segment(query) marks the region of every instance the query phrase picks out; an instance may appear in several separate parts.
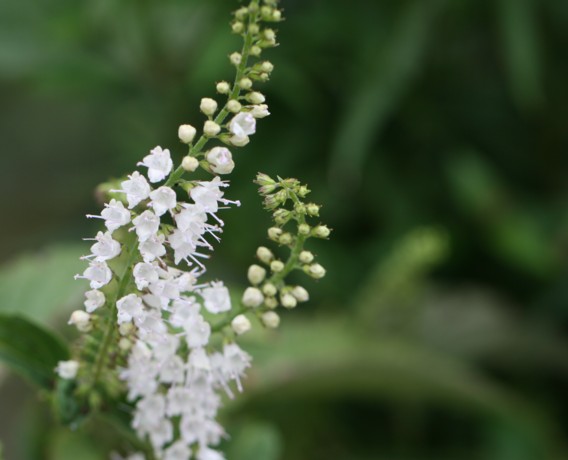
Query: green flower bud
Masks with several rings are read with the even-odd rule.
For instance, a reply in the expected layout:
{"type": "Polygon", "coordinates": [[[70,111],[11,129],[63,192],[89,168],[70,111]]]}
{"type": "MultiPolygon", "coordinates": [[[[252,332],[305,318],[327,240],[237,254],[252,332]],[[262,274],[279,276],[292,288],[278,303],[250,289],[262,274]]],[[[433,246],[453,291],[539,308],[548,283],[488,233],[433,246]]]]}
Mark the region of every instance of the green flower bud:
{"type": "Polygon", "coordinates": [[[325,238],[329,237],[331,231],[330,230],[327,226],[323,225],[319,225],[313,228],[313,235],[319,238],[325,238]]]}
{"type": "Polygon", "coordinates": [[[292,243],[293,239],[292,235],[288,232],[286,232],[281,235],[278,240],[279,244],[285,245],[289,245],[292,243]]]}
{"type": "Polygon", "coordinates": [[[262,287],[262,291],[266,296],[270,297],[274,297],[277,293],[277,289],[272,283],[266,282],[262,287]]]}
{"type": "Polygon", "coordinates": [[[307,251],[302,251],[299,255],[299,259],[301,263],[308,264],[310,263],[314,260],[314,256],[311,252],[307,251]]]}
{"type": "Polygon", "coordinates": [[[282,261],[278,260],[275,260],[270,263],[270,268],[272,272],[277,273],[281,272],[284,268],[284,264],[282,261]]]}
{"type": "Polygon", "coordinates": [[[225,81],[222,81],[217,83],[216,88],[217,92],[221,94],[228,94],[230,91],[230,85],[229,83],[225,81]]]}
{"type": "Polygon", "coordinates": [[[239,80],[239,85],[242,89],[247,90],[251,89],[253,84],[252,80],[249,78],[246,77],[239,80]]]}
{"type": "Polygon", "coordinates": [[[250,55],[253,56],[257,57],[261,55],[262,51],[262,49],[261,47],[257,45],[253,45],[250,50],[250,55]]]}
{"type": "Polygon", "coordinates": [[[268,308],[273,309],[277,307],[278,306],[278,302],[276,298],[274,297],[266,297],[264,301],[264,305],[268,308]]]}
{"type": "Polygon", "coordinates": [[[319,279],[324,277],[326,273],[326,270],[320,264],[316,263],[314,264],[308,265],[304,267],[304,271],[313,278],[315,279],[319,279]]]}
{"type": "Polygon", "coordinates": [[[264,313],[261,317],[261,319],[263,323],[266,327],[271,328],[273,329],[278,327],[280,322],[280,318],[278,314],[277,313],[272,311],[269,311],[264,313]]]}
{"type": "Polygon", "coordinates": [[[287,223],[290,220],[291,216],[291,212],[285,209],[277,209],[273,214],[273,218],[275,222],[279,225],[283,225],[287,223]]]}
{"type": "Polygon", "coordinates": [[[240,111],[242,107],[241,103],[236,100],[232,99],[227,102],[227,108],[230,112],[235,113],[241,112],[240,111]]]}
{"type": "Polygon", "coordinates": [[[268,264],[274,259],[274,255],[273,254],[268,248],[261,246],[257,248],[256,254],[259,260],[264,263],[268,264]]]}
{"type": "Polygon", "coordinates": [[[239,21],[237,21],[233,23],[231,27],[232,27],[232,31],[235,33],[240,34],[244,31],[244,26],[243,22],[239,21]]]}
{"type": "Polygon", "coordinates": [[[272,227],[268,229],[268,237],[272,240],[277,242],[280,236],[283,232],[282,229],[281,229],[277,227],[272,227]]]}
{"type": "Polygon", "coordinates": [[[309,225],[304,223],[298,226],[298,234],[305,236],[309,235],[311,230],[309,225]]]}
{"type": "Polygon", "coordinates": [[[319,212],[320,206],[314,203],[310,203],[306,205],[306,207],[307,211],[310,216],[319,216],[319,212]]]}

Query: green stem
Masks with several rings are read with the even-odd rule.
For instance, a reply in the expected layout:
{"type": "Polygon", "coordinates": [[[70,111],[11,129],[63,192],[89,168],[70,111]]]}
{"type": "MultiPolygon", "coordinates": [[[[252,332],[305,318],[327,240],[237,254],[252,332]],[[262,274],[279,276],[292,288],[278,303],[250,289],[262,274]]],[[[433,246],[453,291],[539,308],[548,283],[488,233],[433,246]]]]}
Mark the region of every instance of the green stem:
{"type": "Polygon", "coordinates": [[[105,359],[108,355],[108,350],[112,342],[116,328],[116,324],[117,308],[116,303],[118,299],[122,297],[131,281],[131,274],[132,266],[138,254],[136,247],[137,238],[133,238],[132,243],[128,246],[127,253],[127,259],[116,293],[111,302],[111,312],[108,318],[108,323],[102,343],[97,354],[91,385],[93,387],[97,384],[104,366],[105,359]]]}

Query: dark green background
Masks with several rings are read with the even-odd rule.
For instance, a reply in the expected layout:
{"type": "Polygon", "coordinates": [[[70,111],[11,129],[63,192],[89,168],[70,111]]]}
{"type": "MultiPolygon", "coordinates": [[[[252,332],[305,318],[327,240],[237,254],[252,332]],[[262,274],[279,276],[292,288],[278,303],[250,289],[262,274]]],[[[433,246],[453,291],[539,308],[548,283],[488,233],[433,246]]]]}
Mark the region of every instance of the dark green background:
{"type": "MultiPolygon", "coordinates": [[[[245,271],[269,224],[251,181],[257,171],[299,178],[311,186],[313,200],[323,203],[322,220],[334,229],[331,240],[312,244],[329,275],[319,282],[300,279],[312,295],[312,302],[284,316],[281,332],[268,338],[248,340],[258,362],[242,400],[229,404],[223,420],[235,439],[229,448],[229,460],[443,460],[531,460],[568,458],[566,447],[568,348],[565,337],[568,313],[568,59],[568,3],[560,0],[358,0],[284,0],[286,21],[278,25],[280,47],[265,54],[276,65],[272,80],[262,87],[273,115],[261,121],[251,144],[238,152],[229,197],[242,200],[243,207],[225,212],[226,234],[213,259],[209,273],[237,285],[245,284],[245,271]]],[[[94,234],[98,224],[83,217],[100,209],[93,192],[99,182],[126,174],[155,144],[170,148],[178,162],[186,151],[175,136],[180,123],[200,124],[199,98],[215,96],[213,82],[233,77],[226,55],[240,47],[239,38],[229,34],[229,13],[237,3],[218,0],[4,0],[0,5],[0,138],[3,163],[0,169],[0,257],[6,267],[0,272],[0,310],[21,311],[62,331],[67,312],[80,304],[82,286],[72,282],[71,275],[81,269],[79,239],[94,234]]],[[[0,434],[10,459],[104,458],[91,439],[49,429],[17,380],[5,378],[0,398],[0,434]]]]}

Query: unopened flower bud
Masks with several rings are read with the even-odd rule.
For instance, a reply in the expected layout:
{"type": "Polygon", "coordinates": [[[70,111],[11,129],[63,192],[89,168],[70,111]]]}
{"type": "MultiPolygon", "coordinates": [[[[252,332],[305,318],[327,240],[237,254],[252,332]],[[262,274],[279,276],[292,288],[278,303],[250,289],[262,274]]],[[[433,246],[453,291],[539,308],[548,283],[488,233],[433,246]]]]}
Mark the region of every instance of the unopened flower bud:
{"type": "Polygon", "coordinates": [[[310,203],[306,205],[306,207],[307,211],[310,216],[318,216],[320,207],[316,204],[312,203],[310,203]]]}
{"type": "MultiPolygon", "coordinates": [[[[280,225],[282,225],[286,224],[291,217],[291,215],[290,211],[281,208],[277,210],[273,213],[273,217],[276,223],[280,225]]],[[[280,202],[282,201],[278,199],[278,196],[276,196],[277,200],[280,202]]]]}
{"type": "Polygon", "coordinates": [[[178,129],[178,136],[180,140],[184,143],[188,144],[192,142],[196,134],[196,130],[193,126],[188,124],[183,124],[185,125],[180,125],[178,129]]]}
{"type": "Polygon", "coordinates": [[[265,61],[261,63],[261,67],[260,65],[262,71],[265,72],[269,73],[273,71],[274,67],[274,65],[269,61],[265,61]]]}
{"type": "Polygon", "coordinates": [[[278,306],[278,300],[274,297],[266,297],[264,301],[264,304],[267,308],[274,309],[278,306]]]}
{"type": "Polygon", "coordinates": [[[248,12],[248,8],[244,7],[242,7],[237,10],[236,10],[234,14],[237,19],[242,21],[242,20],[246,19],[247,16],[249,11],[248,12]]]}
{"type": "Polygon", "coordinates": [[[216,84],[216,91],[221,94],[228,94],[230,91],[230,85],[229,83],[225,81],[221,81],[216,84]]]}
{"type": "Polygon", "coordinates": [[[227,108],[230,112],[234,113],[238,113],[241,109],[242,107],[241,103],[234,99],[232,99],[227,102],[227,108]]]}
{"type": "Polygon", "coordinates": [[[300,186],[297,193],[301,198],[305,198],[310,192],[310,191],[307,186],[303,185],[301,186],[300,186]]]}
{"type": "Polygon", "coordinates": [[[227,148],[223,147],[213,147],[205,156],[207,161],[210,163],[212,171],[217,174],[229,174],[234,170],[235,164],[232,158],[231,152],[227,148]]]}
{"type": "Polygon", "coordinates": [[[279,237],[278,242],[279,244],[284,245],[288,245],[292,243],[293,239],[292,235],[288,232],[285,232],[279,237]]]}
{"type": "Polygon", "coordinates": [[[242,22],[238,21],[237,21],[233,23],[231,27],[233,32],[239,34],[243,32],[244,30],[244,25],[242,22]]]}
{"type": "Polygon", "coordinates": [[[242,136],[238,136],[234,135],[235,136],[231,136],[229,140],[233,146],[240,147],[242,147],[246,145],[250,142],[250,138],[246,135],[242,136]]]}
{"type": "Polygon", "coordinates": [[[243,292],[242,302],[244,306],[251,307],[257,307],[263,303],[264,297],[260,289],[253,287],[249,287],[243,292]]]}
{"type": "Polygon", "coordinates": [[[309,300],[309,294],[307,290],[301,286],[296,286],[292,289],[291,294],[300,302],[305,302],[309,300]]]}
{"type": "Polygon", "coordinates": [[[85,311],[79,310],[75,310],[71,315],[68,323],[73,325],[81,332],[89,332],[92,328],[91,319],[91,315],[85,311]]]}
{"type": "Polygon", "coordinates": [[[318,225],[313,229],[313,233],[315,237],[321,238],[325,238],[329,237],[330,233],[330,229],[327,226],[323,225],[318,225]]]}
{"type": "Polygon", "coordinates": [[[248,29],[250,33],[254,35],[258,34],[260,30],[258,24],[253,23],[251,24],[250,24],[248,29]]]}
{"type": "Polygon", "coordinates": [[[264,313],[261,317],[261,319],[263,323],[266,327],[271,328],[273,329],[278,327],[280,322],[280,318],[278,314],[277,313],[272,311],[269,311],[264,313]]]}
{"type": "Polygon", "coordinates": [[[232,319],[231,326],[234,332],[238,335],[248,332],[251,328],[251,323],[245,315],[241,314],[232,319]]]}
{"type": "Polygon", "coordinates": [[[236,66],[240,65],[240,64],[242,60],[242,56],[240,53],[236,52],[233,52],[229,57],[231,64],[235,65],[236,66]]]}
{"type": "Polygon", "coordinates": [[[326,273],[326,270],[320,264],[317,263],[306,266],[308,268],[305,268],[306,273],[315,279],[319,279],[324,277],[326,273]]]}
{"type": "Polygon", "coordinates": [[[194,172],[198,167],[199,166],[199,162],[195,157],[189,156],[185,156],[182,161],[182,168],[186,171],[190,172],[194,172]]]}
{"type": "Polygon", "coordinates": [[[262,287],[262,291],[266,296],[271,297],[275,296],[277,292],[277,288],[271,283],[266,282],[262,287]]]}
{"type": "Polygon", "coordinates": [[[123,351],[127,351],[131,349],[132,347],[132,341],[125,337],[123,337],[119,340],[118,344],[119,348],[123,351]]]}
{"type": "Polygon", "coordinates": [[[261,119],[271,114],[268,110],[268,106],[265,104],[260,104],[258,105],[254,105],[251,110],[250,112],[254,118],[261,119]]]}
{"type": "Polygon", "coordinates": [[[291,294],[287,293],[281,296],[280,300],[283,307],[288,308],[293,308],[297,306],[297,301],[295,297],[291,294]]]}
{"type": "Polygon", "coordinates": [[[207,120],[204,125],[204,134],[209,137],[211,137],[215,136],[219,133],[221,129],[219,125],[213,121],[209,120],[207,120]]]}
{"type": "Polygon", "coordinates": [[[278,239],[283,232],[282,229],[281,229],[277,227],[272,227],[268,229],[268,236],[271,240],[278,241],[278,239]]]}
{"type": "Polygon", "coordinates": [[[314,259],[314,255],[311,252],[307,251],[302,251],[301,253],[300,251],[299,258],[300,262],[307,264],[311,263],[314,259]]]}
{"type": "Polygon", "coordinates": [[[256,252],[256,255],[261,262],[268,264],[273,260],[274,256],[272,252],[267,248],[262,246],[259,246],[256,252]]]}
{"type": "Polygon", "coordinates": [[[257,45],[253,45],[250,50],[250,55],[257,57],[261,55],[262,51],[262,49],[261,47],[257,45]]]}
{"type": "Polygon", "coordinates": [[[128,335],[134,331],[135,329],[134,325],[130,322],[124,322],[119,325],[119,333],[124,336],[128,335]]]}
{"type": "Polygon", "coordinates": [[[251,89],[253,84],[252,80],[249,78],[246,77],[239,80],[239,85],[242,89],[247,90],[251,89]]]}
{"type": "Polygon", "coordinates": [[[262,267],[258,265],[254,264],[249,267],[247,274],[248,280],[252,283],[250,284],[256,285],[260,284],[264,279],[266,275],[266,270],[262,267]]]}
{"type": "Polygon", "coordinates": [[[271,262],[270,267],[271,271],[276,273],[281,272],[284,268],[284,264],[282,261],[278,260],[275,260],[271,262]]]}
{"type": "Polygon", "coordinates": [[[208,98],[202,98],[200,104],[200,109],[205,115],[210,116],[214,114],[217,109],[218,105],[216,101],[214,99],[208,98]]]}
{"type": "Polygon", "coordinates": [[[274,41],[276,39],[276,35],[273,29],[266,29],[263,31],[263,35],[266,40],[270,41],[274,41]]]}
{"type": "Polygon", "coordinates": [[[77,374],[79,366],[79,362],[72,360],[67,361],[59,361],[56,368],[55,367],[55,371],[60,378],[70,380],[75,378],[77,374]]]}
{"type": "Polygon", "coordinates": [[[265,102],[265,97],[262,93],[254,91],[246,95],[246,99],[253,104],[261,104],[265,102]]]}
{"type": "Polygon", "coordinates": [[[272,20],[275,21],[280,21],[281,19],[281,11],[277,9],[275,9],[272,14],[272,20]]]}
{"type": "Polygon", "coordinates": [[[299,234],[304,236],[309,235],[310,231],[311,230],[309,225],[304,223],[303,223],[298,226],[298,232],[299,234]]]}

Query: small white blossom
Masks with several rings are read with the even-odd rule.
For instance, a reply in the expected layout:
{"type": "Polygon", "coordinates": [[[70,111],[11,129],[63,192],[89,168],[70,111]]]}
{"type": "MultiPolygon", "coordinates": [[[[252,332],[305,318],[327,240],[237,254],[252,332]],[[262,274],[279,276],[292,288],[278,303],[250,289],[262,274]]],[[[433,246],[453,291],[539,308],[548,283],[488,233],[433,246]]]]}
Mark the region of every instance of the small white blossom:
{"type": "Polygon", "coordinates": [[[84,311],[80,310],[76,310],[72,312],[68,324],[73,325],[81,332],[89,332],[92,328],[91,319],[90,314],[84,311]]]}
{"type": "Polygon", "coordinates": [[[119,255],[121,251],[120,245],[117,241],[113,239],[110,232],[102,233],[104,232],[98,232],[95,238],[97,242],[93,244],[90,249],[92,253],[97,261],[104,261],[112,259],[119,255]]]}
{"type": "Polygon", "coordinates": [[[79,362],[72,360],[67,361],[59,361],[55,371],[59,376],[60,378],[65,379],[73,379],[76,377],[79,366],[79,362]]]}
{"type": "Polygon", "coordinates": [[[214,114],[217,109],[218,104],[217,103],[214,99],[208,98],[202,98],[200,104],[200,109],[204,114],[209,116],[214,114]]]}
{"type": "Polygon", "coordinates": [[[205,346],[208,343],[211,331],[210,324],[205,321],[201,315],[190,316],[183,325],[186,335],[186,339],[187,343],[190,348],[197,348],[205,346]]]}
{"type": "Polygon", "coordinates": [[[98,289],[109,283],[112,278],[112,272],[106,263],[107,262],[98,261],[94,260],[96,261],[92,261],[82,275],[76,275],[74,279],[82,278],[86,279],[90,281],[90,287],[93,289],[98,289]]]}
{"type": "Polygon", "coordinates": [[[162,186],[155,190],[150,193],[151,205],[156,215],[160,216],[176,207],[176,193],[170,187],[162,186]]]}
{"type": "Polygon", "coordinates": [[[151,262],[157,258],[163,257],[166,253],[166,249],[164,245],[165,237],[162,233],[157,235],[152,235],[146,240],[140,243],[139,250],[145,262],[151,262]]]}
{"type": "Polygon", "coordinates": [[[222,282],[213,282],[210,287],[207,287],[202,290],[201,294],[204,300],[204,305],[205,309],[214,314],[225,312],[231,310],[231,301],[228,289],[222,282]]]}
{"type": "Polygon", "coordinates": [[[131,209],[133,208],[142,201],[148,198],[151,189],[145,177],[141,175],[137,170],[133,174],[128,176],[128,180],[121,182],[122,190],[126,195],[128,203],[128,207],[131,209]]]}
{"type": "Polygon", "coordinates": [[[105,221],[105,225],[110,232],[112,232],[118,228],[130,222],[130,212],[124,207],[123,203],[112,198],[108,204],[105,204],[105,209],[101,212],[101,216],[87,215],[88,218],[101,218],[105,221]]]}
{"type": "Polygon", "coordinates": [[[235,164],[232,158],[231,152],[227,148],[223,147],[213,147],[206,155],[206,159],[211,165],[211,170],[218,174],[228,174],[232,172],[234,168],[235,164]]]}
{"type": "Polygon", "coordinates": [[[99,308],[104,305],[105,301],[105,297],[104,293],[98,290],[95,289],[85,292],[85,296],[86,300],[84,301],[84,305],[87,312],[91,313],[99,308]]]}
{"type": "Polygon", "coordinates": [[[292,294],[286,293],[281,296],[280,300],[282,305],[286,308],[293,308],[297,306],[297,300],[292,294]]]}
{"type": "Polygon", "coordinates": [[[204,123],[204,126],[203,131],[206,136],[213,137],[217,135],[221,131],[221,127],[216,123],[214,121],[208,120],[204,123]]]}
{"type": "Polygon", "coordinates": [[[144,242],[153,236],[155,236],[159,228],[160,222],[159,217],[155,215],[152,211],[147,210],[137,217],[132,221],[134,225],[138,238],[140,242],[144,242]]]}
{"type": "Polygon", "coordinates": [[[152,149],[150,154],[144,157],[143,161],[137,164],[148,167],[148,177],[151,183],[159,182],[169,175],[173,167],[173,163],[168,149],[163,149],[159,146],[152,149]]]}
{"type": "Polygon", "coordinates": [[[116,304],[117,306],[118,325],[119,324],[132,321],[134,319],[137,323],[141,323],[144,319],[145,315],[144,308],[142,303],[142,299],[135,294],[129,294],[119,299],[116,304]]]}
{"type": "Polygon", "coordinates": [[[280,318],[278,314],[277,313],[272,311],[268,311],[268,312],[263,313],[261,317],[263,323],[266,327],[273,328],[277,328],[280,322],[280,318]]]}
{"type": "Polygon", "coordinates": [[[229,124],[229,129],[232,134],[238,137],[243,137],[248,136],[255,133],[256,129],[256,120],[253,115],[247,112],[240,112],[232,118],[229,124]]]}
{"type": "Polygon", "coordinates": [[[235,146],[239,147],[243,147],[248,144],[250,140],[248,136],[242,136],[232,135],[229,140],[233,146],[235,146]]]}
{"type": "Polygon", "coordinates": [[[252,283],[250,284],[256,285],[260,284],[265,278],[266,274],[266,270],[262,267],[258,265],[254,264],[249,267],[247,274],[248,280],[252,283]]]}
{"type": "Polygon", "coordinates": [[[307,290],[301,286],[295,286],[291,292],[292,295],[300,302],[305,302],[309,300],[309,294],[307,290]]]}
{"type": "Polygon", "coordinates": [[[141,262],[136,264],[133,270],[133,274],[137,288],[138,290],[142,290],[150,285],[150,283],[156,283],[159,279],[159,275],[157,267],[149,263],[141,262]]]}
{"type": "Polygon", "coordinates": [[[199,165],[199,161],[194,157],[190,156],[185,156],[182,161],[182,166],[184,170],[189,172],[193,172],[197,169],[199,165]]]}

